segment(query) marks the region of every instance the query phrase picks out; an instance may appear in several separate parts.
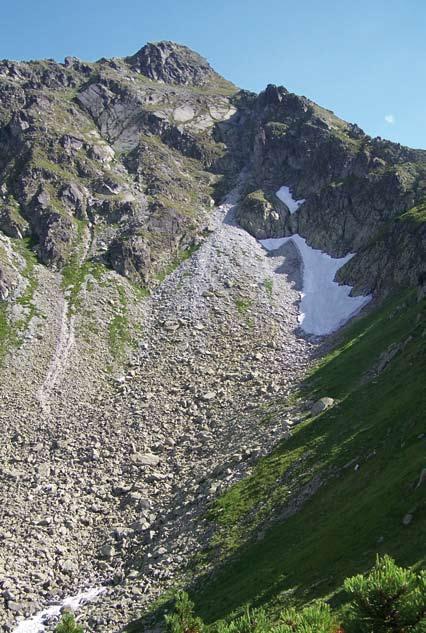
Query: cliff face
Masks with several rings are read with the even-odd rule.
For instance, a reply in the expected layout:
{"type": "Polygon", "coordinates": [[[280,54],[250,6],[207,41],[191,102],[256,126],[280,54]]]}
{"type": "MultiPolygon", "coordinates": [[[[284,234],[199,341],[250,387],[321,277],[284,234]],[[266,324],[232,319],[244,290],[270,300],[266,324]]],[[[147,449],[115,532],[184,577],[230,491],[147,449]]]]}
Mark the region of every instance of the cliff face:
{"type": "Polygon", "coordinates": [[[424,265],[425,239],[425,224],[417,210],[426,197],[426,151],[412,149],[378,138],[372,139],[356,126],[345,122],[305,98],[288,93],[284,88],[270,86],[258,96],[241,93],[234,98],[239,104],[241,134],[236,133],[229,122],[219,125],[222,137],[236,156],[246,156],[249,173],[247,196],[242,202],[239,215],[241,224],[256,237],[276,237],[299,232],[313,246],[336,256],[356,251],[357,255],[341,272],[339,277],[364,291],[382,292],[394,285],[414,284],[424,265]],[[274,194],[283,184],[290,187],[295,198],[306,200],[293,215],[274,194]],[[271,205],[276,217],[271,224],[271,205]],[[257,209],[253,208],[253,194],[257,201],[257,209]],[[413,213],[417,222],[409,220],[413,213]]]}

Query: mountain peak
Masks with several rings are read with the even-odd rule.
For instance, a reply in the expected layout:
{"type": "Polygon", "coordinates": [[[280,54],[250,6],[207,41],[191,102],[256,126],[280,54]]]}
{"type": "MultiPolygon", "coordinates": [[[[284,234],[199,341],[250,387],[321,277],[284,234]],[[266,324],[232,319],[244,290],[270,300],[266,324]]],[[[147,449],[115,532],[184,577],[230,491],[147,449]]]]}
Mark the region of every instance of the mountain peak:
{"type": "Polygon", "coordinates": [[[198,86],[206,85],[212,80],[220,78],[204,57],[185,46],[169,41],[159,41],[161,42],[148,43],[127,60],[134,70],[138,71],[153,80],[161,81],[165,83],[198,86]]]}

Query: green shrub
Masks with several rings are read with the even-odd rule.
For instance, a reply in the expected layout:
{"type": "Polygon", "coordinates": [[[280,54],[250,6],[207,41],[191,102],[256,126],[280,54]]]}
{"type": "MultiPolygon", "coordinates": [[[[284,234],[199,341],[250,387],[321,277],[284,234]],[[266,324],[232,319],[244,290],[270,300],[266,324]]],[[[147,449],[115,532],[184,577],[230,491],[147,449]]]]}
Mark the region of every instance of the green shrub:
{"type": "Polygon", "coordinates": [[[282,613],[281,619],[281,623],[274,629],[274,633],[337,633],[342,630],[339,625],[336,617],[328,604],[319,601],[299,611],[294,608],[289,609],[282,613]]]}
{"type": "Polygon", "coordinates": [[[214,633],[337,633],[342,630],[339,626],[336,618],[328,605],[322,602],[317,602],[299,611],[294,608],[289,609],[283,612],[278,623],[271,622],[263,610],[253,610],[247,609],[246,613],[241,617],[229,623],[220,622],[214,628],[214,633]]]}
{"type": "Polygon", "coordinates": [[[228,623],[226,622],[220,622],[214,627],[215,633],[267,633],[271,630],[271,626],[264,611],[260,609],[255,611],[251,610],[247,608],[246,613],[242,616],[228,623]]]}
{"type": "Polygon", "coordinates": [[[426,571],[416,573],[412,570],[398,567],[392,558],[386,555],[381,558],[377,557],[376,564],[367,576],[359,575],[346,579],[344,587],[351,597],[348,615],[347,629],[349,633],[426,633],[426,571]]]}
{"type": "Polygon", "coordinates": [[[168,633],[202,633],[205,628],[203,621],[194,615],[194,605],[190,600],[188,594],[184,592],[181,592],[177,594],[175,605],[175,611],[173,614],[165,616],[166,626],[168,633]]]}
{"type": "Polygon", "coordinates": [[[76,623],[74,615],[71,613],[65,613],[62,618],[58,625],[57,625],[55,629],[55,633],[84,633],[83,627],[76,623]]]}

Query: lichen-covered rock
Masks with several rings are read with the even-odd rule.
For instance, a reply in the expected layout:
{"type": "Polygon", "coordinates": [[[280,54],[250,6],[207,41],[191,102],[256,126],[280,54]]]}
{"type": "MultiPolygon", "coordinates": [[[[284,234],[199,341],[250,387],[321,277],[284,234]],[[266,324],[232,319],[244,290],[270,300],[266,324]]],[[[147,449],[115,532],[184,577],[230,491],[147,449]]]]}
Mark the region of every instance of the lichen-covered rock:
{"type": "Polygon", "coordinates": [[[29,233],[29,224],[21,215],[19,207],[14,200],[9,198],[8,200],[4,202],[0,201],[0,230],[9,237],[16,238],[21,238],[25,236],[29,233]]]}
{"type": "Polygon", "coordinates": [[[114,269],[119,273],[134,281],[138,282],[142,280],[146,284],[149,280],[148,272],[151,266],[151,254],[149,246],[146,241],[142,236],[134,235],[127,238],[118,238],[113,240],[110,245],[108,253],[109,260],[114,269]]]}
{"type": "Polygon", "coordinates": [[[63,266],[67,261],[72,251],[72,247],[76,237],[76,232],[74,224],[71,218],[60,214],[51,209],[48,214],[39,237],[40,240],[37,249],[41,262],[59,268],[63,266]]]}
{"type": "Polygon", "coordinates": [[[63,187],[60,193],[60,198],[65,205],[70,209],[73,210],[77,218],[82,219],[87,219],[86,208],[87,210],[87,202],[89,195],[88,190],[83,186],[76,183],[70,183],[63,187]]]}
{"type": "Polygon", "coordinates": [[[315,417],[327,409],[333,406],[335,402],[336,401],[332,398],[328,397],[322,397],[316,402],[312,406],[310,411],[311,415],[315,417]]]}
{"type": "Polygon", "coordinates": [[[240,225],[252,235],[258,239],[264,239],[268,237],[282,237],[285,233],[285,224],[288,214],[279,203],[278,200],[274,207],[267,199],[262,191],[256,191],[248,194],[240,204],[237,213],[237,219],[240,225]]]}
{"type": "Polygon", "coordinates": [[[0,268],[0,300],[5,300],[9,297],[10,289],[10,281],[1,267],[0,268]]]}

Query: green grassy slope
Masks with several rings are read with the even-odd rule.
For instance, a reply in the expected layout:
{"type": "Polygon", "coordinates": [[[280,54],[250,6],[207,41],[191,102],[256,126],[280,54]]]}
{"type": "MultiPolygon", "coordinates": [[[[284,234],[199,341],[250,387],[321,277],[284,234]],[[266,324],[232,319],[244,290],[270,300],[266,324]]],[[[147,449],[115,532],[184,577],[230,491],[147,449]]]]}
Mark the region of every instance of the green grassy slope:
{"type": "Polygon", "coordinates": [[[224,561],[217,574],[205,577],[192,594],[199,614],[209,622],[238,613],[247,602],[256,607],[264,605],[273,612],[288,602],[302,604],[319,595],[339,601],[338,590],[346,576],[371,568],[377,552],[390,554],[402,565],[424,564],[426,521],[425,483],[416,488],[425,460],[426,434],[426,335],[425,304],[417,304],[414,291],[392,299],[379,309],[348,327],[338,347],[320,362],[304,386],[303,398],[314,399],[325,395],[338,399],[338,404],[317,417],[307,419],[295,428],[291,439],[283,443],[269,456],[260,461],[251,476],[234,486],[215,503],[210,516],[218,526],[209,556],[221,557],[224,561]],[[321,481],[322,485],[297,513],[284,520],[282,512],[297,496],[296,490],[312,481],[321,481]],[[403,343],[404,347],[377,377],[368,372],[375,366],[380,355],[391,343],[403,343]],[[411,523],[403,526],[403,518],[408,513],[413,515],[411,523]],[[261,528],[266,519],[271,519],[268,530],[261,528]]]}

